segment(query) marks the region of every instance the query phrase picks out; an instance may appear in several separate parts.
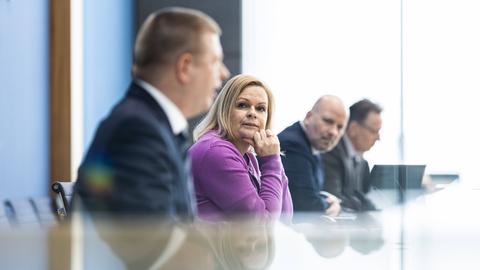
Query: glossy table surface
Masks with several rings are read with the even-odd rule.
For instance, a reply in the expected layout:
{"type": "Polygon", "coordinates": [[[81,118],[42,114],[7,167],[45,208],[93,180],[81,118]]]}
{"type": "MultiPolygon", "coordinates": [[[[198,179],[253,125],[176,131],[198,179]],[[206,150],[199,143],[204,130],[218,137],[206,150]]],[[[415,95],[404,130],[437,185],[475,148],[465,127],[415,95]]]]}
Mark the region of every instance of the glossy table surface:
{"type": "Polygon", "coordinates": [[[440,191],[428,194],[421,194],[417,191],[407,191],[405,203],[399,203],[397,191],[372,191],[369,196],[382,210],[356,215],[347,214],[340,218],[333,219],[316,214],[298,214],[293,224],[280,223],[266,224],[258,221],[200,225],[180,227],[182,232],[174,237],[169,223],[150,221],[141,226],[127,226],[119,230],[118,223],[109,222],[102,224],[82,221],[70,226],[56,225],[48,228],[26,227],[0,230],[0,269],[127,269],[127,265],[134,269],[156,265],[163,269],[353,269],[467,269],[480,269],[480,210],[480,190],[454,183],[440,191]],[[167,229],[158,229],[167,224],[167,229]]]}

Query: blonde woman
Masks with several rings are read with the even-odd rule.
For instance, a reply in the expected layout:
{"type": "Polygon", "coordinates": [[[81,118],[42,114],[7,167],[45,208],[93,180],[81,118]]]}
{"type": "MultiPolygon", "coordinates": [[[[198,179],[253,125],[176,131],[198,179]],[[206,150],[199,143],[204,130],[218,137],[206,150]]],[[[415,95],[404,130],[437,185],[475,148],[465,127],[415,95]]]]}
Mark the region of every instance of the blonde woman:
{"type": "Polygon", "coordinates": [[[190,151],[198,210],[200,218],[211,220],[220,220],[239,215],[245,215],[275,219],[282,214],[285,219],[290,220],[293,210],[291,197],[288,187],[288,180],[284,172],[280,156],[280,145],[277,137],[271,130],[273,106],[273,97],[271,92],[265,84],[253,76],[245,75],[238,75],[226,83],[205,118],[194,131],[194,143],[190,151]],[[257,157],[260,162],[260,167],[257,161],[257,157]]]}

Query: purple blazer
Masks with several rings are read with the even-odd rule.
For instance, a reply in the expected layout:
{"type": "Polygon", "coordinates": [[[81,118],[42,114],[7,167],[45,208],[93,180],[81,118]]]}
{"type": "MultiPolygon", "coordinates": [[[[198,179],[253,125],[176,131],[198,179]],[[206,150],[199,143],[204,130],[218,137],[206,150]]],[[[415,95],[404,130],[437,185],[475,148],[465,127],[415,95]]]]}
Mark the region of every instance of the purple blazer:
{"type": "Polygon", "coordinates": [[[189,150],[191,161],[199,217],[203,219],[217,221],[236,214],[247,214],[255,217],[278,218],[282,215],[282,219],[290,221],[293,213],[292,199],[288,187],[288,179],[285,174],[279,154],[259,158],[262,165],[260,169],[255,154],[247,152],[243,157],[234,144],[220,137],[216,131],[210,131],[201,137],[189,150]]]}

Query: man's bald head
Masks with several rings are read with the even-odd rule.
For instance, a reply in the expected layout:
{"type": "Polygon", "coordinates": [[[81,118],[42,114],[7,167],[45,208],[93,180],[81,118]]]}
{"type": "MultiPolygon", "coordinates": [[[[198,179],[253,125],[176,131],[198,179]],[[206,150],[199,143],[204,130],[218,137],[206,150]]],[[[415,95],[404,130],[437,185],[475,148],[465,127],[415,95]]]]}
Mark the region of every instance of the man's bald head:
{"type": "Polygon", "coordinates": [[[325,95],[318,99],[312,108],[307,114],[303,122],[307,136],[313,148],[314,148],[322,152],[330,151],[337,144],[344,132],[347,120],[347,112],[341,99],[332,95],[325,95]]]}

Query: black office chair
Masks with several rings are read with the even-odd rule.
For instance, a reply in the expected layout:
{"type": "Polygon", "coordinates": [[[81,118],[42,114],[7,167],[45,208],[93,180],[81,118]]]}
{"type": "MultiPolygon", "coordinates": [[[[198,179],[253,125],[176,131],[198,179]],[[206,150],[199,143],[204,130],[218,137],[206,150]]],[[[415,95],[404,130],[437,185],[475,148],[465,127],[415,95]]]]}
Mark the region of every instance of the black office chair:
{"type": "Polygon", "coordinates": [[[5,229],[10,227],[10,224],[7,215],[6,211],[5,206],[4,204],[0,204],[0,230],[5,229]]]}
{"type": "Polygon", "coordinates": [[[52,191],[56,194],[54,201],[55,201],[55,205],[56,211],[60,219],[61,220],[62,220],[69,214],[70,210],[70,204],[73,193],[74,182],[67,182],[57,181],[53,183],[51,187],[52,191]]]}
{"type": "Polygon", "coordinates": [[[53,202],[50,198],[46,197],[42,198],[31,198],[30,201],[37,216],[39,222],[42,227],[50,227],[57,224],[57,219],[55,214],[53,202]]]}

